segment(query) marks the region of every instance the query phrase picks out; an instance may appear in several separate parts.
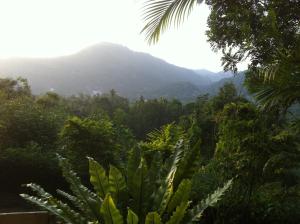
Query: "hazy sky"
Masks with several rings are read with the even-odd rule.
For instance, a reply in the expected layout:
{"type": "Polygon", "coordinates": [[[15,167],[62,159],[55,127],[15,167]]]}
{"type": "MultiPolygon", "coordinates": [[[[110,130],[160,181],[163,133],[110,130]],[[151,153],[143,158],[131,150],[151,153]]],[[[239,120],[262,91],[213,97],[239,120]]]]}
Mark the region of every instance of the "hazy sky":
{"type": "Polygon", "coordinates": [[[70,54],[76,52],[85,47],[102,41],[116,43],[126,46],[133,50],[147,52],[155,56],[177,65],[193,69],[204,68],[214,71],[221,71],[220,55],[212,51],[206,40],[205,31],[207,29],[206,22],[209,10],[205,5],[197,6],[187,21],[178,29],[171,29],[164,34],[158,44],[149,46],[145,40],[145,36],[140,34],[143,23],[141,16],[141,4],[144,0],[0,0],[0,57],[3,58],[19,56],[24,57],[50,57],[70,54]]]}

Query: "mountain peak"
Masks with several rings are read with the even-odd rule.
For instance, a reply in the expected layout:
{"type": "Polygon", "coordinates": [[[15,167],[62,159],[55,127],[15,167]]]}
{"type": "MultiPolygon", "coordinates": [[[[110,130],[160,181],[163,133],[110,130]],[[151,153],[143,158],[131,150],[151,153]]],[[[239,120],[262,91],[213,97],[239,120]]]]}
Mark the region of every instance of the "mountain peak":
{"type": "Polygon", "coordinates": [[[107,92],[111,89],[115,89],[120,94],[126,97],[133,99],[137,98],[141,95],[148,96],[144,93],[149,93],[157,90],[175,84],[182,87],[187,85],[178,85],[178,83],[190,83],[198,87],[204,86],[210,83],[208,79],[200,75],[197,75],[194,71],[173,65],[145,53],[135,52],[126,47],[120,45],[109,43],[100,43],[84,49],[76,54],[57,58],[49,58],[46,60],[41,58],[23,59],[22,58],[13,60],[0,61],[0,74],[5,74],[6,76],[15,77],[21,76],[28,79],[34,93],[38,94],[46,92],[54,88],[59,94],[66,95],[78,94],[79,93],[91,94],[95,91],[102,92],[107,92]]]}

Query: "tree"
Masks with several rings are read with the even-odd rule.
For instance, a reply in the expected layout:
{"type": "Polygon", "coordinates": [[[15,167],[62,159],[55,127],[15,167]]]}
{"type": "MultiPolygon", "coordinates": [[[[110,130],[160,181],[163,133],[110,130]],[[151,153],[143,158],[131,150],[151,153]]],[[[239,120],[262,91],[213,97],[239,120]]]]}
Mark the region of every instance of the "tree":
{"type": "Polygon", "coordinates": [[[18,78],[14,80],[15,79],[4,78],[6,79],[0,79],[0,100],[3,99],[10,100],[8,99],[13,99],[17,97],[27,97],[31,96],[31,92],[30,88],[26,79],[18,78]]]}
{"type": "MultiPolygon", "coordinates": [[[[256,76],[262,73],[268,80],[273,79],[276,81],[269,83],[264,82],[260,89],[256,92],[258,99],[266,106],[283,104],[287,107],[294,103],[299,101],[299,81],[300,71],[299,60],[300,38],[299,30],[300,26],[299,22],[300,8],[299,0],[274,0],[262,1],[252,0],[248,1],[214,0],[206,0],[205,3],[210,7],[211,11],[208,20],[208,25],[209,29],[207,32],[208,39],[213,49],[222,51],[223,55],[222,62],[225,70],[230,70],[237,71],[237,64],[246,59],[250,60],[249,70],[248,74],[256,76]],[[279,83],[275,80],[279,76],[279,83]]],[[[160,35],[169,25],[173,23],[177,25],[183,21],[197,3],[205,2],[201,0],[168,0],[166,1],[148,1],[145,3],[144,18],[146,25],[142,31],[146,33],[146,37],[150,43],[154,43],[158,41],[160,35]]]]}
{"type": "Polygon", "coordinates": [[[299,150],[296,141],[296,135],[286,130],[283,130],[274,123],[274,119],[269,119],[273,114],[262,113],[250,103],[239,102],[225,105],[223,110],[219,117],[219,124],[218,139],[215,156],[210,162],[218,171],[221,178],[236,178],[232,191],[224,201],[224,208],[218,212],[219,220],[225,220],[229,223],[284,223],[286,219],[290,221],[285,223],[293,223],[298,219],[300,212],[291,208],[300,204],[292,197],[299,198],[298,194],[300,179],[298,175],[300,163],[299,162],[299,150]],[[285,214],[283,213],[275,218],[268,212],[268,209],[279,211],[282,210],[288,210],[285,214]],[[285,204],[291,203],[290,209],[286,209],[285,206],[280,204],[280,200],[285,204]],[[270,188],[270,186],[276,187],[276,193],[270,188]],[[260,216],[252,214],[262,214],[260,216]]]}
{"type": "Polygon", "coordinates": [[[60,139],[64,153],[70,157],[72,161],[77,163],[78,170],[82,172],[85,166],[82,162],[82,157],[88,156],[96,158],[101,161],[103,165],[108,166],[109,163],[114,163],[114,156],[117,151],[117,146],[112,122],[107,118],[104,117],[98,120],[90,118],[81,119],[78,117],[72,117],[67,120],[66,121],[60,133],[60,139]]]}

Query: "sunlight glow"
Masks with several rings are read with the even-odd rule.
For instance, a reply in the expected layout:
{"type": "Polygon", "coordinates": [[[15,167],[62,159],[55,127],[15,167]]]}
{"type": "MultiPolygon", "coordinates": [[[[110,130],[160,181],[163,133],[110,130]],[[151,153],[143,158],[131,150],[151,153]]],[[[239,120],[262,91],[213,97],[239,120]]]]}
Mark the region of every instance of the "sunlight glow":
{"type": "Polygon", "coordinates": [[[0,58],[15,57],[51,57],[75,53],[85,47],[102,41],[116,43],[127,46],[134,50],[147,52],[155,56],[177,65],[190,68],[205,68],[213,71],[217,71],[221,70],[220,61],[220,56],[212,51],[206,40],[205,32],[206,28],[206,21],[209,11],[207,7],[203,5],[198,7],[192,14],[188,20],[177,30],[172,29],[165,33],[158,44],[153,46],[148,46],[144,36],[140,34],[143,23],[141,19],[141,7],[142,0],[116,0],[112,1],[102,0],[0,0],[0,58]]]}

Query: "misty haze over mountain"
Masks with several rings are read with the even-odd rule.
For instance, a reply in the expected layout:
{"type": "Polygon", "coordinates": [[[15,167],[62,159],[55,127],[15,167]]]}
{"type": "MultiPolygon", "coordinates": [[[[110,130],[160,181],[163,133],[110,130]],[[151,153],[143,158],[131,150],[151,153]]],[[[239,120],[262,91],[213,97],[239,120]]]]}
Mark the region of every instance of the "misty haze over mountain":
{"type": "Polygon", "coordinates": [[[85,49],[73,55],[54,58],[19,58],[0,60],[0,77],[16,77],[20,76],[28,79],[29,83],[32,88],[33,93],[40,94],[52,90],[63,95],[72,95],[82,93],[87,94],[104,93],[114,88],[121,95],[133,99],[137,99],[142,95],[146,98],[162,97],[171,98],[175,98],[186,101],[193,99],[201,94],[208,93],[214,94],[216,88],[226,81],[232,81],[232,73],[224,72],[214,73],[203,69],[195,71],[170,64],[162,60],[145,53],[135,52],[125,47],[119,45],[107,43],[102,43],[85,49]]]}

